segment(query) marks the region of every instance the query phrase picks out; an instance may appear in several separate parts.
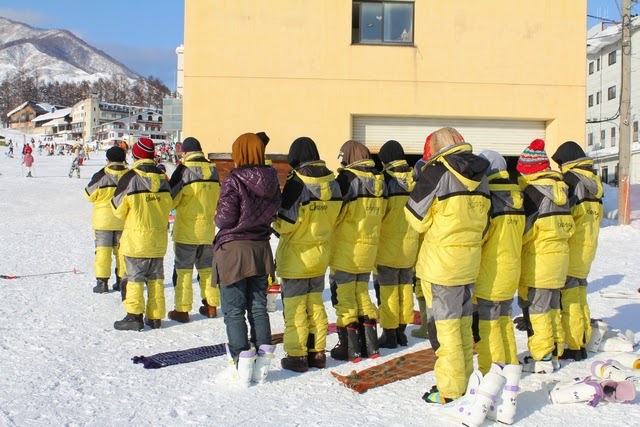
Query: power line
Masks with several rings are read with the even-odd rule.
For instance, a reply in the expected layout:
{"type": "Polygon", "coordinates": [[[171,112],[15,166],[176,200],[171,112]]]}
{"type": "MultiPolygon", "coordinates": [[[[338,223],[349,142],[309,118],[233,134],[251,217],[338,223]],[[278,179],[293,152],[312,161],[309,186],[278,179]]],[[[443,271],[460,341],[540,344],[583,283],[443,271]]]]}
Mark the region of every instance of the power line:
{"type": "Polygon", "coordinates": [[[606,18],[604,18],[588,14],[587,13],[587,17],[594,19],[600,20],[605,22],[618,23],[620,22],[618,21],[613,20],[606,18]]]}

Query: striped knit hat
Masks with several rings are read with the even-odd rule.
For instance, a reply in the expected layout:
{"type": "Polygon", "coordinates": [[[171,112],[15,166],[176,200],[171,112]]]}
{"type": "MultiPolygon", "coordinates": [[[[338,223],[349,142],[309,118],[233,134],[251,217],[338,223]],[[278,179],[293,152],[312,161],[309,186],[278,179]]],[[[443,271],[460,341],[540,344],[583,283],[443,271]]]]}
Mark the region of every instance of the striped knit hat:
{"type": "Polygon", "coordinates": [[[545,145],[544,141],[540,139],[535,139],[524,151],[519,158],[516,167],[517,171],[523,174],[533,174],[544,170],[550,167],[550,162],[544,149],[545,145]]]}
{"type": "Polygon", "coordinates": [[[133,145],[132,150],[133,157],[137,159],[153,159],[155,152],[153,141],[150,139],[140,137],[137,142],[133,145]]]}

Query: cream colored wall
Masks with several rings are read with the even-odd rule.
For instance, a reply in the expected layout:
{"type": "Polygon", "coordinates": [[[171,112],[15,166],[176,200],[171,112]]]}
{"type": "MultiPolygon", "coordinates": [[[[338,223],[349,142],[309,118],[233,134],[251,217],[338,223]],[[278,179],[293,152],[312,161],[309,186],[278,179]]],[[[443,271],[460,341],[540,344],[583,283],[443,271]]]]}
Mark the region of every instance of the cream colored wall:
{"type": "Polygon", "coordinates": [[[301,135],[310,136],[318,143],[321,155],[335,167],[338,147],[351,136],[352,115],[404,115],[408,116],[533,119],[547,121],[548,152],[567,139],[583,142],[585,117],[586,0],[488,1],[461,1],[419,0],[415,2],[415,46],[375,46],[351,45],[351,0],[273,0],[266,2],[247,0],[185,0],[185,24],[184,135],[198,137],[207,152],[228,152],[233,141],[241,132],[265,130],[271,138],[268,152],[286,153],[292,140],[301,135]]]}

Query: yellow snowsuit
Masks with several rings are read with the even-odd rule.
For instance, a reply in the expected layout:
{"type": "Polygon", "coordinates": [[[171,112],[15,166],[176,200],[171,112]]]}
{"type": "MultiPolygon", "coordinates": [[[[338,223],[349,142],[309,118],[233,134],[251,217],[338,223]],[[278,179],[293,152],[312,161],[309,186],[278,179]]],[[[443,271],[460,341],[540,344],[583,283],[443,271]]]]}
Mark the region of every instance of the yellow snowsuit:
{"type": "Polygon", "coordinates": [[[125,258],[128,281],[123,305],[128,314],[141,314],[145,312],[144,291],[144,284],[147,283],[149,296],[146,308],[147,317],[151,319],[162,319],[165,315],[165,305],[162,260],[166,252],[168,241],[168,219],[172,204],[169,184],[163,172],[159,170],[152,159],[141,159],[134,163],[131,170],[122,177],[111,202],[116,216],[124,220],[124,227],[120,245],[120,252],[125,258]]]}
{"type": "Polygon", "coordinates": [[[479,340],[477,344],[479,370],[485,374],[490,370],[491,363],[518,364],[513,322],[511,316],[513,298],[518,288],[521,265],[522,240],[525,224],[523,205],[523,197],[518,185],[511,183],[507,171],[501,171],[488,176],[491,195],[491,218],[486,240],[483,245],[480,269],[474,290],[474,305],[477,311],[479,340]]]}
{"type": "Polygon", "coordinates": [[[331,285],[333,304],[336,310],[338,327],[345,327],[352,323],[358,322],[358,318],[367,316],[371,319],[377,319],[377,311],[369,296],[368,289],[369,277],[375,266],[381,223],[386,205],[384,197],[386,193],[383,177],[375,168],[373,160],[366,159],[355,162],[342,169],[338,169],[337,181],[340,186],[343,201],[341,210],[336,223],[332,240],[330,266],[335,280],[331,285]]]}
{"type": "Polygon", "coordinates": [[[378,267],[386,267],[390,269],[391,277],[409,279],[399,283],[395,279],[385,283],[385,275],[378,275],[380,295],[380,326],[385,329],[396,329],[401,324],[407,325],[413,323],[413,288],[412,279],[418,247],[418,233],[410,226],[404,214],[404,207],[415,185],[412,169],[405,160],[398,160],[390,163],[385,166],[383,173],[387,190],[387,200],[385,212],[382,221],[376,263],[378,267]]]}
{"type": "Polygon", "coordinates": [[[328,322],[322,295],[325,282],[325,274],[330,260],[330,241],[342,203],[341,192],[333,174],[325,165],[324,161],[312,161],[301,164],[289,174],[283,190],[283,201],[273,228],[280,238],[276,254],[277,273],[283,280],[282,289],[285,322],[284,347],[286,354],[296,357],[305,356],[310,352],[320,352],[325,350],[327,328],[328,322]]]}
{"type": "Polygon", "coordinates": [[[213,251],[212,247],[215,231],[214,219],[220,192],[219,176],[215,164],[209,162],[202,152],[193,152],[188,154],[174,172],[170,182],[173,205],[176,211],[176,216],[173,229],[173,237],[176,257],[174,265],[175,311],[190,313],[193,303],[193,270],[194,264],[198,271],[201,298],[204,304],[215,307],[220,305],[220,291],[217,284],[211,284],[213,251]]]}
{"type": "Polygon", "coordinates": [[[574,232],[574,222],[570,212],[567,194],[567,187],[559,173],[551,171],[544,171],[533,174],[523,175],[519,178],[520,187],[524,193],[524,204],[526,219],[525,233],[523,238],[522,265],[518,294],[519,304],[529,327],[528,347],[534,360],[541,360],[550,354],[556,357],[561,356],[564,348],[564,334],[560,318],[560,290],[564,285],[569,263],[569,239],[574,232]]]}
{"type": "Polygon", "coordinates": [[[410,225],[419,233],[424,233],[424,240],[419,250],[416,272],[421,282],[429,313],[429,338],[438,358],[434,369],[439,393],[446,398],[457,398],[464,395],[469,377],[473,371],[472,302],[472,292],[480,267],[482,245],[489,221],[490,203],[489,186],[484,172],[489,165],[488,161],[471,153],[471,145],[464,143],[443,148],[430,159],[419,178],[406,206],[405,214],[410,225]]]}
{"type": "Polygon", "coordinates": [[[85,196],[87,200],[94,204],[92,218],[92,226],[96,233],[96,246],[94,266],[95,278],[108,279],[111,275],[112,253],[116,260],[116,276],[123,277],[123,268],[118,251],[118,242],[124,226],[124,221],[114,215],[111,205],[111,200],[119,181],[128,170],[124,163],[116,162],[111,162],[95,174],[85,189],[85,196]],[[113,232],[109,239],[100,231],[113,232]]]}
{"type": "Polygon", "coordinates": [[[587,279],[591,265],[595,257],[600,225],[603,214],[602,198],[604,191],[599,177],[593,173],[593,160],[586,158],[581,158],[571,162],[564,163],[561,168],[564,182],[569,186],[569,203],[571,207],[571,212],[575,225],[575,233],[569,238],[569,263],[566,282],[561,292],[562,310],[562,323],[565,333],[567,347],[572,350],[578,350],[585,347],[591,336],[590,312],[587,300],[587,279]]]}

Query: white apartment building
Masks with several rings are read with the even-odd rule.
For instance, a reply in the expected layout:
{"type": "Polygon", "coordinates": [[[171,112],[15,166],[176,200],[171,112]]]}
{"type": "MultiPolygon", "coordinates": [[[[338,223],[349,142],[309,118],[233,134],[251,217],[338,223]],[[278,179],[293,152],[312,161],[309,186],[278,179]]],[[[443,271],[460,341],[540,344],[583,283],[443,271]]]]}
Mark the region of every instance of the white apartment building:
{"type": "MultiPolygon", "coordinates": [[[[620,114],[621,78],[621,26],[602,23],[588,30],[587,37],[587,101],[585,147],[586,153],[595,160],[595,167],[603,182],[617,183],[618,175],[618,161],[620,114]]],[[[631,41],[631,100],[630,104],[631,152],[630,183],[635,184],[640,183],[640,143],[639,138],[640,102],[640,18],[634,18],[632,22],[631,41]]]]}

